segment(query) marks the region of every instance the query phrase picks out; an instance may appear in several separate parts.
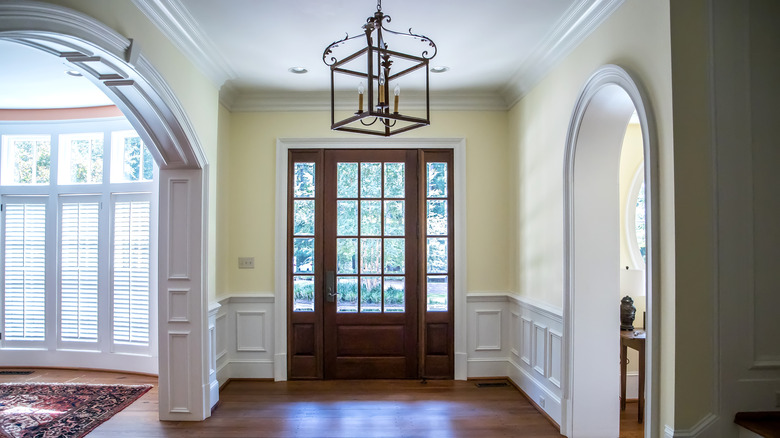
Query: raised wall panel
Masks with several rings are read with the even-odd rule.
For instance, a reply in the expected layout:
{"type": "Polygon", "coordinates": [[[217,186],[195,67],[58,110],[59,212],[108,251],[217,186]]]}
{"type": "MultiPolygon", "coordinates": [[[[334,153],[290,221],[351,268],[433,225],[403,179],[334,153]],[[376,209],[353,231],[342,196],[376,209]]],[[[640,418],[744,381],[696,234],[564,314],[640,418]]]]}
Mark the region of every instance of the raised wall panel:
{"type": "Polygon", "coordinates": [[[542,376],[546,376],[546,364],[545,362],[547,358],[546,351],[547,353],[547,328],[534,322],[533,327],[534,332],[533,341],[534,342],[533,349],[533,369],[542,376]]]}
{"type": "Polygon", "coordinates": [[[520,317],[518,313],[511,311],[510,341],[511,349],[511,354],[519,358],[520,354],[519,352],[521,348],[521,332],[520,334],[521,327],[519,321],[520,317]]]}
{"type": "Polygon", "coordinates": [[[549,329],[548,344],[547,375],[550,382],[557,387],[561,389],[562,369],[562,334],[549,329]]]}
{"type": "Polygon", "coordinates": [[[186,179],[169,179],[169,186],[170,199],[169,216],[166,233],[168,237],[167,272],[168,279],[190,279],[190,250],[189,246],[190,228],[190,181],[186,179]]]}
{"type": "Polygon", "coordinates": [[[209,377],[215,376],[216,370],[216,326],[209,326],[209,377]]]}
{"type": "Polygon", "coordinates": [[[501,350],[501,310],[475,310],[476,318],[476,351],[490,351],[501,350]]]}
{"type": "Polygon", "coordinates": [[[524,317],[521,317],[521,349],[520,347],[521,355],[521,360],[526,364],[530,366],[531,365],[532,347],[532,321],[524,317]]]}
{"type": "Polygon", "coordinates": [[[210,321],[215,315],[205,307],[206,292],[202,284],[201,268],[207,261],[202,242],[206,235],[202,222],[203,171],[196,169],[166,169],[160,168],[159,214],[158,303],[157,311],[160,360],[159,375],[160,393],[159,414],[160,420],[181,421],[200,421],[209,416],[211,403],[218,401],[218,388],[216,372],[211,373],[211,368],[215,366],[209,359],[211,354],[210,321]]]}
{"type": "Polygon", "coordinates": [[[191,377],[189,362],[180,358],[190,358],[189,341],[190,332],[168,332],[168,368],[175,371],[171,372],[168,381],[168,411],[174,413],[190,413],[190,388],[189,384],[191,377]]]}
{"type": "Polygon", "coordinates": [[[236,314],[236,350],[240,352],[266,352],[265,341],[265,311],[237,311],[236,314]]]}
{"type": "Polygon", "coordinates": [[[217,360],[221,359],[227,352],[227,314],[217,315],[215,326],[216,330],[216,355],[217,360]]]}
{"type": "Polygon", "coordinates": [[[190,309],[189,300],[189,289],[170,289],[168,292],[168,322],[189,322],[190,320],[189,307],[190,309]]]}

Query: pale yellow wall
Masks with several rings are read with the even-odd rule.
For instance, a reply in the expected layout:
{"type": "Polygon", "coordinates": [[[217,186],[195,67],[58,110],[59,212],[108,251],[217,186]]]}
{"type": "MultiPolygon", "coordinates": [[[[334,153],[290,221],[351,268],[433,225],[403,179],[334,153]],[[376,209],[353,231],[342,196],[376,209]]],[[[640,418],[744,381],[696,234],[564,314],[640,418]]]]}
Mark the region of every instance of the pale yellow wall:
{"type": "Polygon", "coordinates": [[[514,273],[511,286],[518,294],[557,306],[563,306],[563,172],[565,141],[571,115],[578,95],[592,73],[604,64],[616,64],[626,69],[645,90],[649,106],[656,116],[658,145],[662,247],[660,252],[661,292],[661,424],[674,425],[675,383],[675,310],[674,173],[673,156],[669,1],[652,1],[628,0],[537,85],[528,95],[512,108],[509,115],[510,135],[510,175],[514,175],[517,193],[512,204],[512,227],[517,228],[510,272],[514,273]]]}
{"type": "MultiPolygon", "coordinates": [[[[281,138],[362,138],[353,134],[335,133],[329,129],[330,121],[328,112],[254,112],[231,114],[229,196],[230,212],[229,217],[230,241],[228,253],[227,272],[229,279],[229,294],[274,292],[274,223],[276,139],[281,138]],[[237,258],[243,256],[255,256],[255,269],[237,269],[237,258]]],[[[506,150],[507,140],[507,113],[500,111],[482,112],[436,112],[432,117],[432,125],[403,135],[410,138],[437,137],[466,138],[467,272],[467,290],[471,292],[508,290],[508,265],[506,261],[510,243],[506,237],[508,230],[508,191],[506,150]]]]}
{"type": "Polygon", "coordinates": [[[142,53],[162,76],[175,94],[195,130],[200,145],[209,164],[208,173],[208,196],[211,201],[208,206],[208,281],[207,286],[209,299],[213,300],[216,295],[216,246],[217,238],[216,215],[217,180],[218,118],[218,88],[196,69],[194,65],[162,34],[130,0],[52,0],[48,2],[71,8],[97,19],[127,38],[133,39],[139,45],[142,53]]]}
{"type": "Polygon", "coordinates": [[[715,280],[717,273],[714,254],[716,254],[714,215],[716,211],[712,194],[716,192],[713,177],[714,152],[712,146],[710,115],[710,36],[708,0],[689,0],[682,2],[671,2],[672,16],[671,25],[673,70],[675,169],[675,222],[677,255],[675,268],[676,308],[679,315],[676,319],[676,375],[675,429],[688,428],[698,423],[709,412],[717,413],[717,389],[714,384],[717,373],[715,358],[714,308],[715,280]]]}
{"type": "Polygon", "coordinates": [[[230,217],[230,147],[231,121],[232,115],[224,106],[219,105],[219,130],[218,169],[216,181],[217,189],[217,194],[215,202],[216,214],[216,225],[217,239],[215,251],[216,263],[216,273],[215,277],[216,289],[216,295],[225,294],[229,289],[229,281],[228,264],[230,260],[228,256],[230,237],[229,221],[230,217]]]}

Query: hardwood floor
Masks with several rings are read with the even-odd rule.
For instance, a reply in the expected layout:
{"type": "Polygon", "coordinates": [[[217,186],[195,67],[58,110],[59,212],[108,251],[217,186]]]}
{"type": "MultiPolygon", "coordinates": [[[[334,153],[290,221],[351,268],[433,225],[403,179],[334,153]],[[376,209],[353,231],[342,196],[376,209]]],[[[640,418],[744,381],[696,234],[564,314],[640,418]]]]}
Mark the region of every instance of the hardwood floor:
{"type": "Polygon", "coordinates": [[[512,386],[478,388],[474,382],[452,381],[428,381],[425,385],[418,381],[303,381],[275,382],[233,380],[220,393],[220,404],[211,417],[204,422],[161,422],[157,420],[158,396],[155,377],[108,372],[69,370],[36,369],[32,375],[22,376],[1,375],[0,381],[155,384],[154,388],[130,406],[94,430],[88,437],[319,437],[512,437],[559,438],[559,432],[512,386]]]}
{"type": "MultiPolygon", "coordinates": [[[[425,385],[416,380],[350,381],[299,381],[281,382],[232,380],[220,394],[220,404],[211,417],[204,422],[162,422],[157,420],[158,404],[157,377],[141,375],[81,370],[36,369],[32,375],[0,375],[1,382],[50,382],[152,384],[156,386],[130,406],[94,430],[88,437],[220,437],[362,437],[505,437],[560,438],[559,432],[512,386],[478,388],[474,381],[428,381],[425,385]]],[[[626,411],[621,413],[621,438],[642,438],[642,425],[637,423],[636,404],[629,404],[626,411]]]]}
{"type": "Polygon", "coordinates": [[[633,402],[628,399],[626,405],[626,411],[621,411],[620,420],[620,438],[644,438],[644,423],[639,423],[638,420],[637,401],[633,401],[633,402]]]}

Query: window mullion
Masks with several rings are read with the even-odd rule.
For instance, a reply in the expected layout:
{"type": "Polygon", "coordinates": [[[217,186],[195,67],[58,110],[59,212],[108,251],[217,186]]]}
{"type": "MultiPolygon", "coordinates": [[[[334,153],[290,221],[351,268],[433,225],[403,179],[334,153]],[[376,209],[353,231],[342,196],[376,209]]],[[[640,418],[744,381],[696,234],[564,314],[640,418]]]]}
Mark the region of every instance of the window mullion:
{"type": "Polygon", "coordinates": [[[57,348],[60,328],[59,319],[58,293],[48,293],[48,291],[58,291],[58,268],[60,261],[58,243],[58,226],[59,208],[57,196],[50,193],[47,199],[46,215],[45,254],[46,265],[45,272],[45,282],[47,292],[45,296],[45,308],[46,340],[45,345],[47,349],[52,350],[57,348]]]}
{"type": "MultiPolygon", "coordinates": [[[[99,219],[99,243],[98,252],[99,256],[98,267],[98,281],[100,293],[98,295],[98,348],[102,351],[107,352],[112,351],[110,342],[111,336],[111,313],[110,308],[111,294],[106,292],[110,291],[111,271],[110,261],[111,245],[110,233],[112,225],[111,218],[110,190],[110,185],[104,184],[105,189],[100,198],[99,219]]],[[[104,153],[107,148],[104,147],[104,153]]]]}

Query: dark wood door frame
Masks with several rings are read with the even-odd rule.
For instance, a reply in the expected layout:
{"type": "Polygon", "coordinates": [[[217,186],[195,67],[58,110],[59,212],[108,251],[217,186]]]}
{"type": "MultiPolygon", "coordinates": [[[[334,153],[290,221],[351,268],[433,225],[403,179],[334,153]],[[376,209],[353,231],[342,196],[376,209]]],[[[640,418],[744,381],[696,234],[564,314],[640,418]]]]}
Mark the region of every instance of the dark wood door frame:
{"type": "MultiPolygon", "coordinates": [[[[389,154],[399,154],[408,165],[407,170],[417,177],[415,183],[406,183],[407,199],[414,199],[414,207],[410,213],[417,216],[419,225],[413,224],[414,220],[407,220],[407,236],[415,236],[407,244],[420,249],[407,252],[406,269],[407,278],[418,286],[417,299],[407,303],[405,315],[390,315],[390,320],[408,318],[412,319],[408,333],[403,334],[405,348],[414,348],[414,359],[405,362],[399,371],[384,376],[404,378],[454,378],[454,220],[453,149],[404,149],[399,150],[376,150],[377,157],[361,161],[400,161],[396,156],[391,159],[379,158],[389,154]],[[446,178],[449,189],[447,213],[449,228],[446,236],[430,236],[426,230],[426,202],[431,201],[426,195],[426,163],[432,162],[443,165],[448,169],[446,178]],[[426,267],[426,239],[433,238],[448,240],[448,261],[445,271],[434,271],[436,277],[445,277],[446,301],[449,307],[444,311],[430,311],[425,291],[432,277],[426,267]]],[[[334,361],[335,344],[324,341],[324,333],[335,330],[326,319],[323,310],[335,307],[335,303],[327,303],[324,296],[324,272],[335,266],[335,254],[325,254],[321,238],[317,238],[314,245],[314,257],[317,261],[312,273],[314,290],[313,305],[317,311],[309,312],[293,311],[293,282],[292,263],[287,268],[287,322],[288,379],[353,378],[367,376],[347,371],[343,373],[328,373],[324,364],[328,361],[334,361]]],[[[287,236],[287,260],[292,260],[293,245],[291,236],[294,222],[293,201],[293,170],[295,163],[306,162],[316,164],[316,193],[315,233],[319,236],[335,237],[334,208],[325,205],[325,191],[324,170],[329,164],[335,167],[335,161],[325,158],[331,149],[290,149],[288,153],[287,236]]],[[[350,322],[344,326],[349,331],[350,325],[354,325],[358,333],[363,314],[345,315],[350,322]]],[[[365,154],[365,148],[351,154],[365,154]]],[[[350,156],[349,151],[335,151],[350,156]]],[[[385,370],[394,368],[385,363],[385,370]]],[[[378,375],[382,375],[380,368],[376,368],[378,375]]],[[[361,351],[352,351],[358,357],[361,351]]],[[[335,183],[330,187],[335,193],[335,183]]],[[[355,364],[353,371],[361,366],[355,364]]]]}

